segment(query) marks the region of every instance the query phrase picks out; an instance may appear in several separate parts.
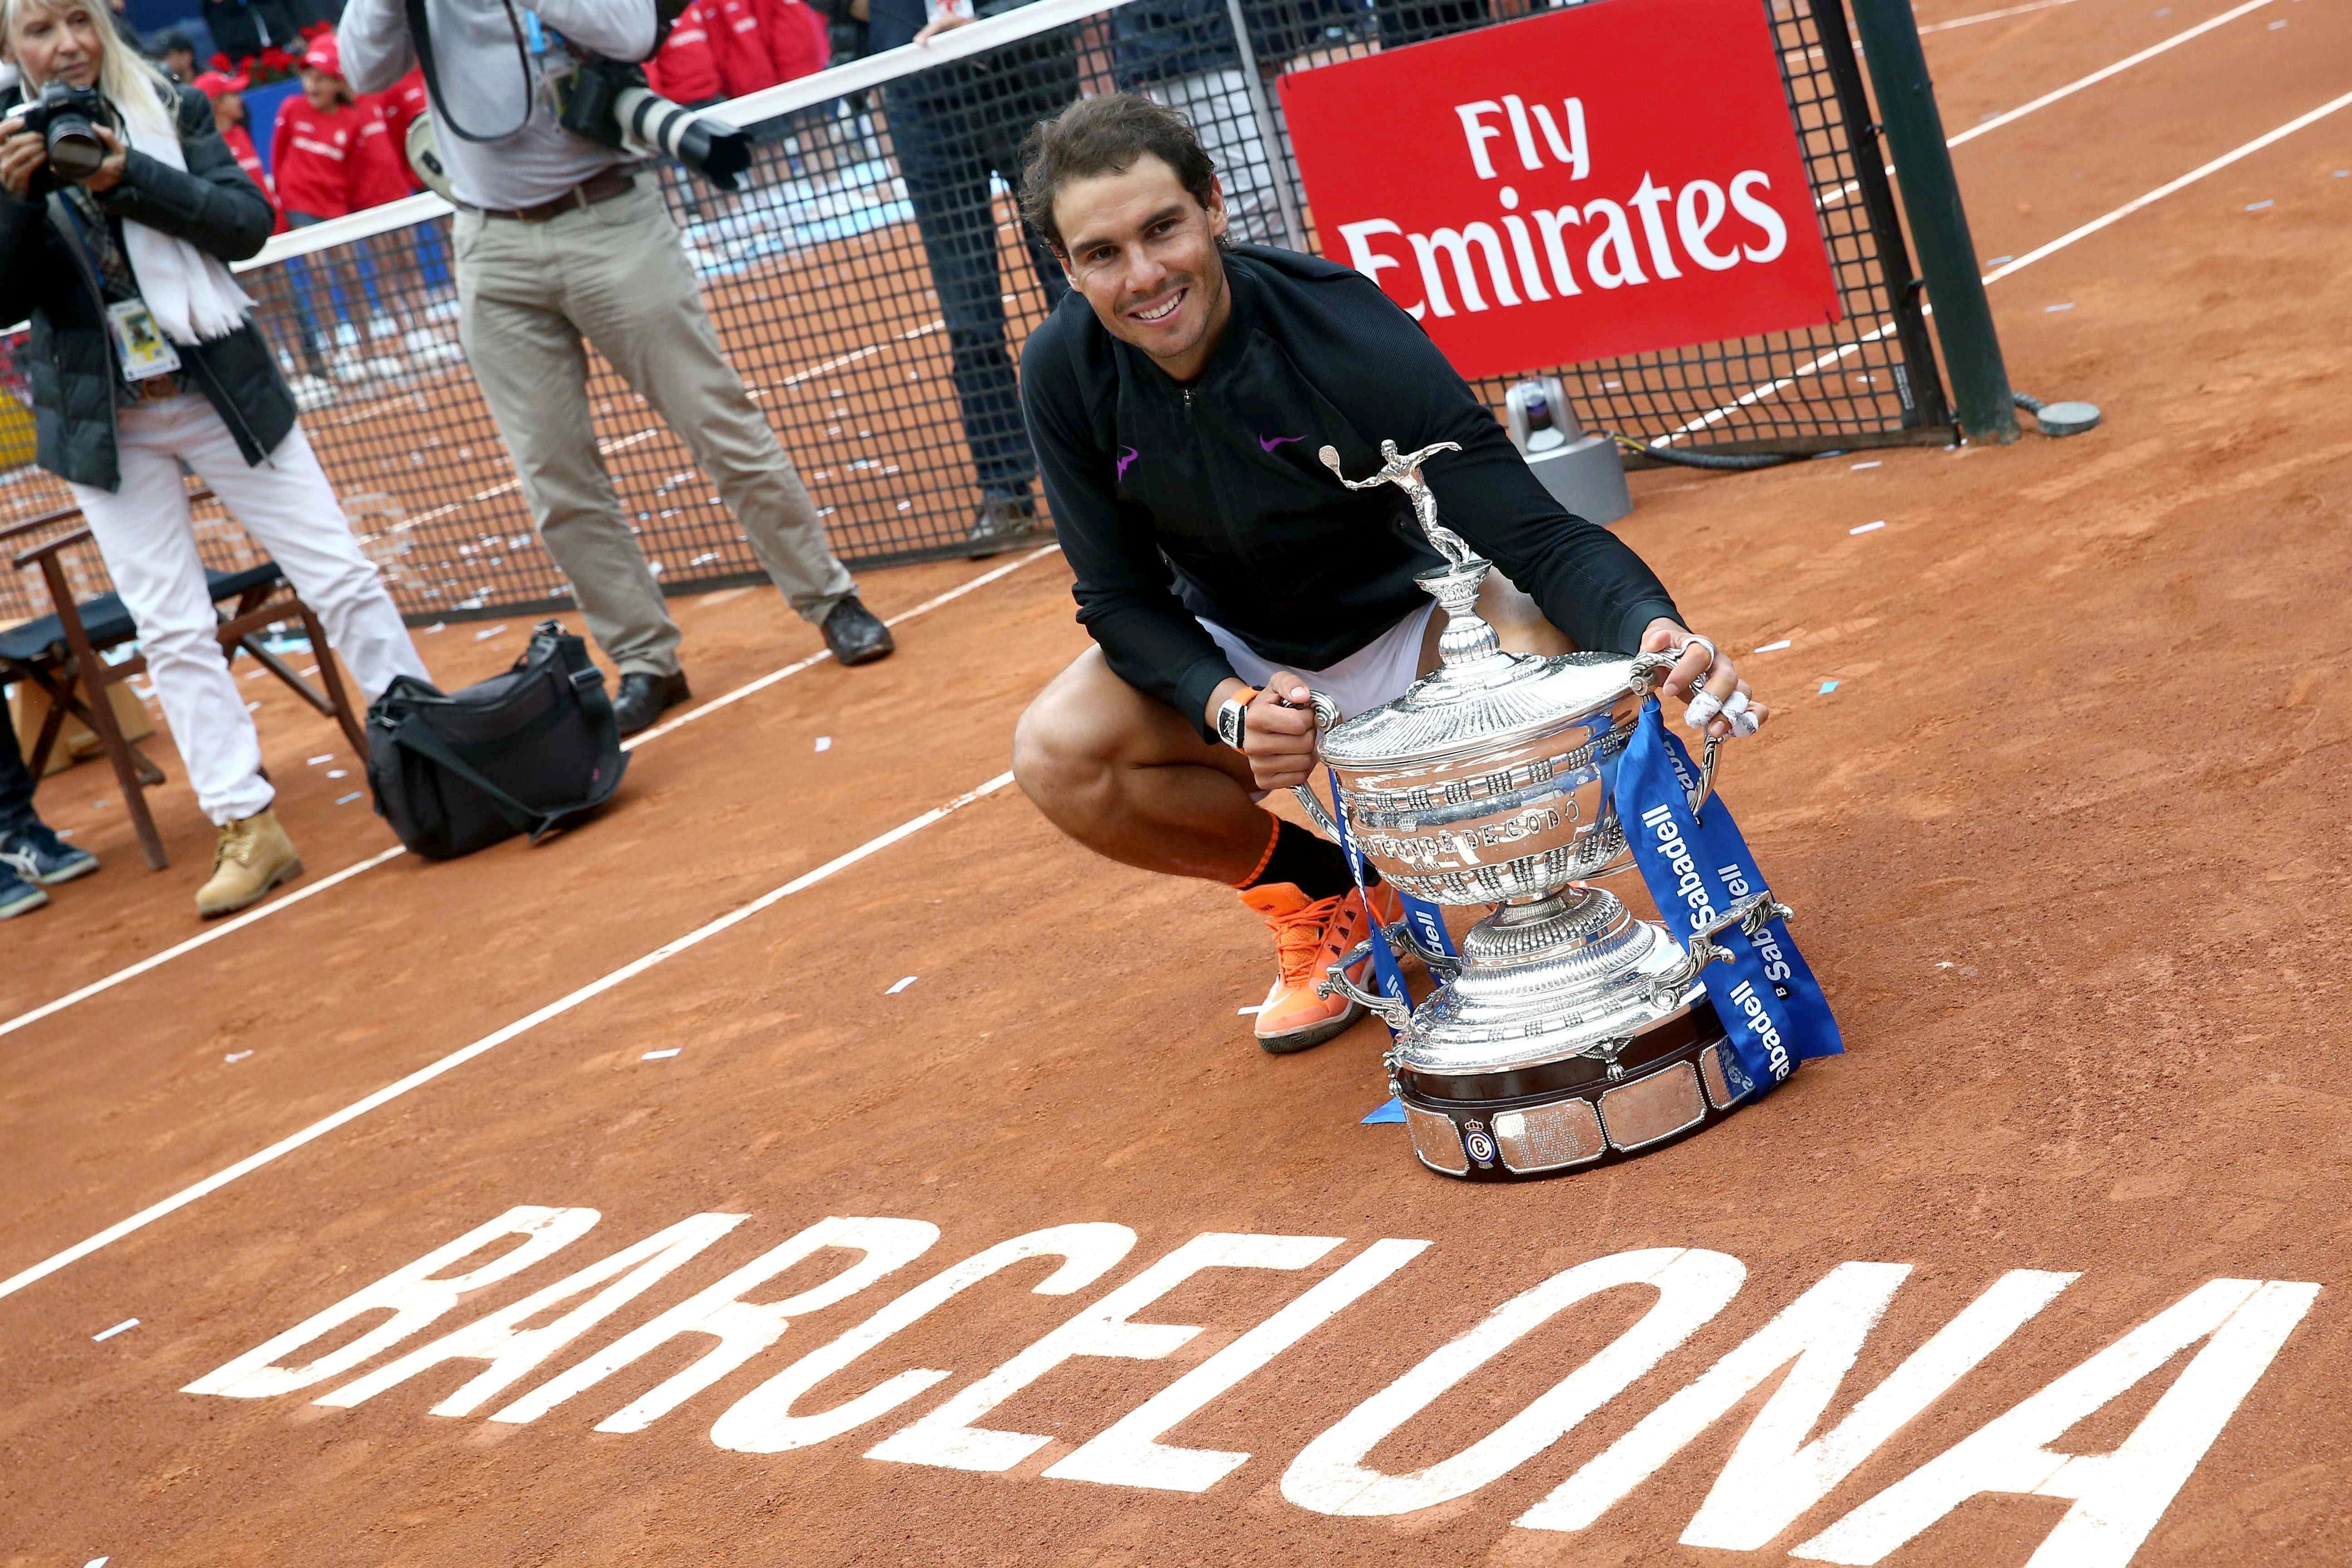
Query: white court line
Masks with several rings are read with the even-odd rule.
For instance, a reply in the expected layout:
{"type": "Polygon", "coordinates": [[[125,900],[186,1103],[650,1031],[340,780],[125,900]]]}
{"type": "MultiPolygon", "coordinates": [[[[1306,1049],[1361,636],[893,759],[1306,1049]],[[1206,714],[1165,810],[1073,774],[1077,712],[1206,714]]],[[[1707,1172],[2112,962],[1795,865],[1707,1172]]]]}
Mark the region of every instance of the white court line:
{"type": "MultiPolygon", "coordinates": [[[[404,847],[396,846],[319,879],[55,1000],[0,1024],[0,1037],[26,1027],[333,888],[406,853],[404,847]]],[[[733,703],[832,657],[827,650],[788,665],[623,742],[627,751],[733,703]]],[[[997,580],[1058,550],[1059,545],[1048,545],[981,574],[888,619],[884,624],[894,627],[997,580]]]]}
{"type": "Polygon", "coordinates": [[[919,832],[1013,782],[1008,771],[940,806],[929,810],[482,1038],[443,1058],[1,1282],[0,1298],[6,1297],[268,1164],[493,1049],[568,1013],[812,886],[919,832]]]}
{"type": "Polygon", "coordinates": [[[2273,0],[2249,0],[2239,5],[2100,69],[1948,138],[1946,146],[1956,147],[2010,123],[2144,62],[2156,58],[2186,42],[2271,4],[2273,0]]]}
{"type": "Polygon", "coordinates": [[[1918,26],[1916,30],[1922,36],[1941,32],[2022,14],[2043,10],[2073,3],[2076,0],[2032,0],[2032,3],[2014,5],[1954,19],[1918,26]]]}
{"type": "MultiPolygon", "coordinates": [[[[1946,140],[1947,149],[1954,148],[2093,86],[2269,4],[2273,0],[2249,0],[2236,8],[2189,27],[2147,48],[2054,89],[2025,104],[1994,116],[1946,140]]],[[[1859,181],[1848,182],[1816,201],[1817,210],[1841,204],[1860,189],[1859,181]]],[[[1888,163],[1885,172],[1894,175],[1895,167],[1888,163]]]]}
{"type": "MultiPolygon", "coordinates": [[[[1979,279],[1987,286],[2066,247],[2351,104],[2350,92],[2299,117],[1985,274],[1979,279]]],[[[1732,403],[1721,406],[1649,443],[1654,447],[1717,422],[1735,412],[1786,389],[1801,379],[1854,354],[1861,347],[1892,335],[1897,327],[1891,322],[1799,367],[1789,376],[1755,387],[1732,403]]],[[[1932,315],[1932,304],[1922,312],[1932,315]]]]}

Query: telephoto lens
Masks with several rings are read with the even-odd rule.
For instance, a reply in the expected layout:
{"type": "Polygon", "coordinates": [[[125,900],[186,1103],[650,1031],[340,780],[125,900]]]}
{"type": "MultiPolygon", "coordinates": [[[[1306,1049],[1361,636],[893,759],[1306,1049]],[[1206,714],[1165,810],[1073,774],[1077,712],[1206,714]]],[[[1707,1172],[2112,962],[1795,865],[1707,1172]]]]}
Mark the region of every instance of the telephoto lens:
{"type": "Polygon", "coordinates": [[[748,170],[751,162],[751,137],[725,122],[702,116],[641,86],[626,86],[617,93],[614,109],[625,139],[650,152],[665,154],[700,173],[724,191],[737,190],[737,179],[748,170]]]}

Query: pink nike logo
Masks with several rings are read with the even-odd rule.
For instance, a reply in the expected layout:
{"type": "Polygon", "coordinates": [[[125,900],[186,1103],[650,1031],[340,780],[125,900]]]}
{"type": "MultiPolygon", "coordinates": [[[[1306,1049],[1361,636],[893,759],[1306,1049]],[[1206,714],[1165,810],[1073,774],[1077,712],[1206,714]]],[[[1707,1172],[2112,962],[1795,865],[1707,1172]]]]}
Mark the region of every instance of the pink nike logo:
{"type": "Polygon", "coordinates": [[[1270,454],[1280,445],[1303,441],[1307,437],[1286,437],[1278,436],[1274,437],[1259,437],[1259,444],[1264,451],[1270,454]]]}
{"type": "Polygon", "coordinates": [[[1122,480],[1130,465],[1140,457],[1138,449],[1131,447],[1123,447],[1117,465],[1117,477],[1122,480]]]}

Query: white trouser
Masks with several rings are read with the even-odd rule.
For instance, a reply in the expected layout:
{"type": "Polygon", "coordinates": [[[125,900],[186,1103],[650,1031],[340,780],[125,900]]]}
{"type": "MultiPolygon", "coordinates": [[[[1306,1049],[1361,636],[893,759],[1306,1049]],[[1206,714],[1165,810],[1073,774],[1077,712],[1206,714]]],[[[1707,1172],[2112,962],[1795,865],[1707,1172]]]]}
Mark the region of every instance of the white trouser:
{"type": "MultiPolygon", "coordinates": [[[[1225,68],[1169,79],[1150,85],[1147,90],[1166,106],[1184,112],[1214,163],[1223,195],[1234,240],[1276,246],[1288,245],[1276,183],[1285,175],[1265,142],[1244,73],[1239,68],[1225,68]]],[[[1276,135],[1284,135],[1280,110],[1269,88],[1269,107],[1276,121],[1276,135]]]]}
{"type": "Polygon", "coordinates": [[[258,736],[215,634],[217,623],[181,477],[180,459],[199,475],[318,614],[364,702],[373,702],[397,674],[430,679],[375,568],[360,551],[330,482],[298,426],[262,465],[249,468],[224,420],[203,396],[191,394],[117,411],[121,489],[111,492],[78,483],[71,486],[120,595],[134,619],[153,685],[202,810],[222,826],[268,808],[275,791],[261,776],[258,736]]]}

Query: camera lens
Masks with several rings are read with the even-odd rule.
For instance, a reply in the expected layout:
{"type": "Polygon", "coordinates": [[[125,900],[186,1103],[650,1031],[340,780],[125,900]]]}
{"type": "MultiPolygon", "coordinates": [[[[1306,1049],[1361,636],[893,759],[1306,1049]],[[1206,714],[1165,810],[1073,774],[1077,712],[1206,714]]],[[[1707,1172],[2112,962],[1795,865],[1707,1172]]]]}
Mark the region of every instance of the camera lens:
{"type": "Polygon", "coordinates": [[[88,120],[77,115],[62,114],[53,117],[47,130],[46,146],[48,162],[58,176],[68,181],[82,181],[97,172],[107,155],[107,150],[88,120]]]}

